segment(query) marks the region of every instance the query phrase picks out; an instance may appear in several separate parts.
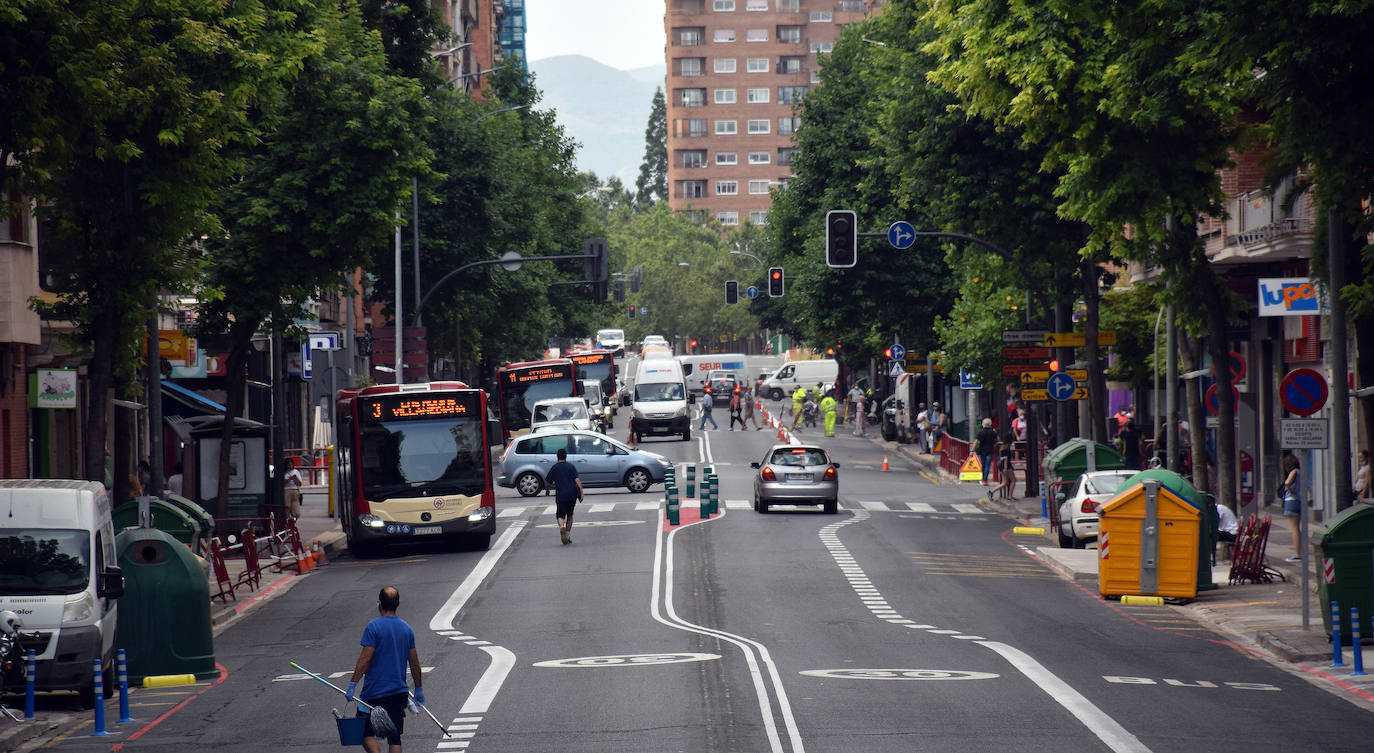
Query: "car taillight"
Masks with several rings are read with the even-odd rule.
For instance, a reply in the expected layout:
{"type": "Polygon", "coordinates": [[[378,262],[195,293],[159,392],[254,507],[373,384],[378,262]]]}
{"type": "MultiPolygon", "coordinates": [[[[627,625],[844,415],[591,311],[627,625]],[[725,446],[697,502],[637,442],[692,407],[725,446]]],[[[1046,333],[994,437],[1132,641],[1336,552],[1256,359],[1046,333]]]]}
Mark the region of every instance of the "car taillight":
{"type": "Polygon", "coordinates": [[[836,480],[837,476],[837,472],[834,467],[830,467],[825,470],[822,479],[824,481],[832,481],[836,480]]]}
{"type": "Polygon", "coordinates": [[[765,466],[760,473],[762,480],[767,481],[776,481],[776,475],[770,466],[765,466]]]}
{"type": "Polygon", "coordinates": [[[1091,499],[1084,499],[1081,505],[1081,512],[1086,513],[1096,513],[1100,508],[1100,504],[1091,499]]]}

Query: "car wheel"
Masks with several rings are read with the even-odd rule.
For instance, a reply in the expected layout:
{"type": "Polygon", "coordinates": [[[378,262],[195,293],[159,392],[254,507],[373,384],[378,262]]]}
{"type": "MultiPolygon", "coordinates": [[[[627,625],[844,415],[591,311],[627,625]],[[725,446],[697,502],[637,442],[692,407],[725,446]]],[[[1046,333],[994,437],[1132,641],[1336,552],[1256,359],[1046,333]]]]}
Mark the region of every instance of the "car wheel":
{"type": "Polygon", "coordinates": [[[837,499],[831,499],[824,502],[824,512],[827,514],[838,514],[838,503],[837,499]]]}
{"type": "Polygon", "coordinates": [[[753,508],[756,512],[760,512],[760,500],[756,494],[753,499],[753,508]]]}
{"type": "Polygon", "coordinates": [[[648,490],[652,482],[650,475],[645,469],[636,467],[628,470],[624,478],[625,485],[632,493],[642,493],[648,490]]]}
{"type": "Polygon", "coordinates": [[[1057,529],[1059,544],[1060,548],[1074,548],[1074,541],[1073,537],[1064,534],[1062,528],[1057,529]]]}
{"type": "Polygon", "coordinates": [[[771,399],[775,401],[781,400],[783,396],[783,391],[779,388],[774,388],[770,394],[771,399]]]}
{"type": "Polygon", "coordinates": [[[769,513],[769,503],[765,500],[759,497],[756,502],[756,508],[759,513],[764,514],[769,513]]]}
{"type": "Polygon", "coordinates": [[[690,441],[691,437],[691,432],[690,427],[683,431],[682,437],[683,441],[690,441]]]}
{"type": "Polygon", "coordinates": [[[1085,549],[1087,545],[1088,539],[1082,538],[1072,537],[1072,549],[1085,549]]]}
{"type": "Polygon", "coordinates": [[[538,495],[544,488],[544,481],[538,474],[532,471],[526,471],[518,476],[515,480],[514,485],[520,495],[526,497],[532,497],[538,495]]]}

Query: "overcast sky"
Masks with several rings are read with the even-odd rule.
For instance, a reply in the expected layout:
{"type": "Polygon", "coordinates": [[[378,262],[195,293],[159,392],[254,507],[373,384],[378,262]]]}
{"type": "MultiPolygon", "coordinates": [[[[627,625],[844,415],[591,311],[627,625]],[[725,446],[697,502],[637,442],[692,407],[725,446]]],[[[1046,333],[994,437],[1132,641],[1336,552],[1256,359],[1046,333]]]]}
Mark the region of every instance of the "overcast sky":
{"type": "Polygon", "coordinates": [[[527,33],[526,50],[530,61],[561,55],[584,55],[616,69],[626,70],[664,63],[665,32],[664,25],[665,4],[663,0],[525,0],[527,33]]]}

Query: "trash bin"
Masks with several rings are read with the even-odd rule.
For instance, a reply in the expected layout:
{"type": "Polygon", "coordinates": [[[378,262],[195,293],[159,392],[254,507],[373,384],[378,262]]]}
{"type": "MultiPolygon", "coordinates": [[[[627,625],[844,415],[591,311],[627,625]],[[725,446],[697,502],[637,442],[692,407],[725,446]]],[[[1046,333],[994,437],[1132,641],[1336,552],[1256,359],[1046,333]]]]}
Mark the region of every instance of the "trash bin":
{"type": "Polygon", "coordinates": [[[1198,544],[1198,568],[1197,591],[1215,590],[1218,586],[1212,581],[1212,557],[1219,535],[1220,516],[1215,507],[1215,496],[1199,490],[1180,474],[1163,469],[1149,469],[1140,472],[1126,480],[1121,487],[1123,491],[1148,479],[1156,479],[1176,495],[1198,507],[1202,513],[1202,523],[1198,544]]]}
{"type": "Polygon", "coordinates": [[[1115,449],[1108,445],[1081,438],[1071,439],[1049,451],[1045,456],[1043,462],[1044,475],[1047,483],[1057,480],[1068,482],[1076,481],[1082,474],[1088,471],[1091,452],[1094,470],[1117,470],[1126,468],[1124,457],[1115,449]]]}
{"type": "Polygon", "coordinates": [[[1099,590],[1102,596],[1149,595],[1193,599],[1198,591],[1201,529],[1204,521],[1201,508],[1173,491],[1157,478],[1148,478],[1123,489],[1101,509],[1099,541],[1099,590]]]}
{"type": "Polygon", "coordinates": [[[145,676],[192,674],[198,679],[218,678],[214,655],[208,581],[195,556],[173,536],[159,529],[133,528],[119,533],[114,540],[117,556],[125,577],[125,592],[119,603],[119,634],[122,648],[126,648],[130,683],[140,683],[145,676]]]}
{"type": "MultiPolygon", "coordinates": [[[[176,539],[189,548],[197,547],[202,534],[208,535],[192,515],[176,504],[160,498],[152,497],[149,504],[149,509],[153,519],[153,527],[171,534],[176,539]]],[[[114,527],[117,531],[140,526],[138,500],[133,500],[118,506],[112,513],[114,527]]]]}
{"type": "Polygon", "coordinates": [[[1363,639],[1374,635],[1374,562],[1374,505],[1362,501],[1339,513],[1311,535],[1313,555],[1319,566],[1318,591],[1320,608],[1327,633],[1332,629],[1330,603],[1335,600],[1339,604],[1341,640],[1349,646],[1351,638],[1350,608],[1355,607],[1359,610],[1360,632],[1363,639]]]}
{"type": "MultiPolygon", "coordinates": [[[[215,529],[214,517],[200,505],[186,497],[170,493],[165,493],[165,501],[181,509],[197,523],[201,541],[205,540],[212,536],[215,529]]],[[[193,552],[200,552],[200,542],[196,541],[191,547],[193,552]]]]}

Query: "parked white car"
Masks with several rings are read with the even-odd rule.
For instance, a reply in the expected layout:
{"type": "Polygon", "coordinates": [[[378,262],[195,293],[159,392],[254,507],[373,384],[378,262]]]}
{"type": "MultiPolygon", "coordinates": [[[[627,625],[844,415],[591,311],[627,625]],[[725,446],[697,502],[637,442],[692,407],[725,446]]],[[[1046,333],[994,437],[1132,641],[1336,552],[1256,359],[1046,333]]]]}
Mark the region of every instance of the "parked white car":
{"type": "Polygon", "coordinates": [[[1099,533],[1099,510],[1118,492],[1125,481],[1139,472],[1134,470],[1109,470],[1084,473],[1072,487],[1071,491],[1059,501],[1059,521],[1058,540],[1061,548],[1085,548],[1088,541],[1096,539],[1099,533]]]}

